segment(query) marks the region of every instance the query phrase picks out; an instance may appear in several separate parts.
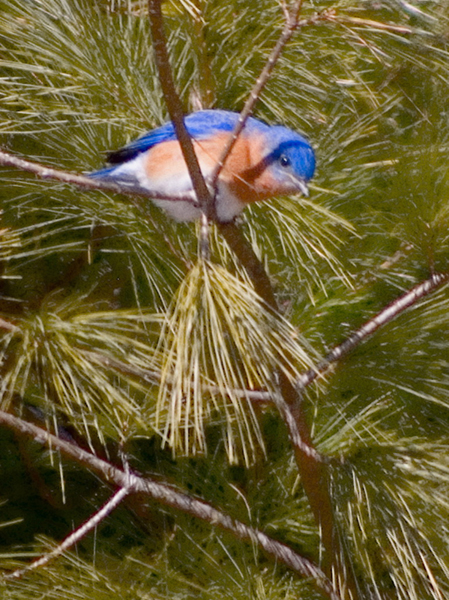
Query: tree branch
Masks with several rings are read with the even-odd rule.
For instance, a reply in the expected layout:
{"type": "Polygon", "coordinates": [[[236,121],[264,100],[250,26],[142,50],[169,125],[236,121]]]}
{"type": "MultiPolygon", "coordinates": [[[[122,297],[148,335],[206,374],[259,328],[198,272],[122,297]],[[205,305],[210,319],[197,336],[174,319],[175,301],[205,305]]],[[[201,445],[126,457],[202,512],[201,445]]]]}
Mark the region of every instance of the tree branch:
{"type": "Polygon", "coordinates": [[[174,126],[176,133],[200,207],[209,219],[214,218],[214,203],[203,177],[191,138],[185,126],[183,108],[175,86],[168,54],[161,7],[161,0],[149,0],[148,4],[153,47],[161,85],[171,120],[174,126]]]}
{"type": "Polygon", "coordinates": [[[418,284],[401,296],[393,301],[372,318],[370,319],[351,335],[341,344],[332,349],[328,354],[315,368],[309,370],[300,376],[297,381],[296,389],[300,393],[315,380],[318,376],[323,375],[330,369],[332,365],[346,356],[380,328],[393,320],[421,300],[449,281],[449,272],[433,273],[430,278],[418,284]]]}
{"type": "MultiPolygon", "coordinates": [[[[337,580],[348,586],[348,594],[353,598],[357,598],[357,587],[351,569],[347,568],[345,554],[336,529],[325,462],[313,445],[309,426],[300,401],[300,395],[282,371],[278,371],[279,386],[282,397],[275,402],[288,429],[302,483],[321,535],[322,542],[326,552],[327,573],[335,573],[337,580]]],[[[306,22],[300,22],[299,17],[302,7],[302,0],[298,0],[290,11],[284,6],[286,22],[280,37],[252,90],[236,125],[212,174],[212,184],[215,185],[222,168],[256,103],[286,45],[299,25],[306,22]]],[[[270,280],[262,265],[251,247],[234,224],[219,224],[220,231],[246,269],[255,289],[268,306],[278,311],[278,307],[270,280]]]]}
{"type": "MultiPolygon", "coordinates": [[[[83,175],[73,173],[50,167],[15,156],[3,150],[0,150],[0,165],[6,166],[10,166],[16,169],[32,173],[43,179],[53,180],[74,185],[78,187],[90,190],[98,190],[109,191],[133,197],[142,196],[142,194],[131,191],[125,187],[118,184],[95,180],[83,175]]],[[[145,195],[149,197],[163,200],[184,201],[194,203],[195,201],[191,195],[181,194],[173,194],[169,195],[160,193],[155,191],[148,191],[145,195]]],[[[138,202],[133,203],[140,207],[138,202]]]]}
{"type": "MultiPolygon", "coordinates": [[[[330,556],[335,549],[335,537],[332,523],[330,499],[327,488],[327,484],[323,484],[322,468],[314,455],[318,455],[312,446],[310,433],[304,414],[298,402],[298,397],[294,388],[283,373],[279,373],[280,387],[285,403],[281,412],[285,418],[286,411],[292,411],[292,418],[286,420],[306,492],[311,502],[313,512],[323,535],[323,542],[330,556]]],[[[149,0],[149,10],[154,49],[164,96],[196,191],[202,206],[209,206],[208,217],[210,213],[211,199],[199,196],[204,183],[190,137],[184,125],[182,107],[174,85],[166,44],[160,0],[149,0]],[[196,180],[199,175],[202,182],[196,180]]],[[[299,15],[302,7],[302,0],[298,0],[289,14],[284,30],[253,89],[247,102],[242,116],[237,124],[236,131],[230,140],[225,151],[229,153],[244,124],[276,64],[278,59],[298,24],[299,15]]],[[[276,300],[268,277],[249,244],[245,241],[236,227],[232,225],[222,226],[220,230],[226,235],[242,263],[247,268],[257,291],[269,306],[277,310],[276,300]]],[[[220,160],[214,174],[216,180],[220,171],[220,160]]]]}
{"type": "MultiPolygon", "coordinates": [[[[71,443],[61,439],[38,427],[6,412],[0,410],[0,423],[13,430],[51,448],[55,449],[101,476],[103,480],[123,489],[121,493],[117,493],[101,510],[107,512],[108,506],[113,508],[126,494],[141,493],[151,497],[161,503],[209,523],[229,532],[239,539],[246,542],[256,542],[271,558],[284,564],[302,577],[312,578],[316,586],[332,600],[341,600],[328,578],[314,563],[291,550],[288,546],[271,538],[259,530],[246,525],[214,508],[206,502],[183,493],[168,485],[124,471],[71,443]]],[[[102,512],[100,511],[87,522],[90,523],[102,512]]]]}

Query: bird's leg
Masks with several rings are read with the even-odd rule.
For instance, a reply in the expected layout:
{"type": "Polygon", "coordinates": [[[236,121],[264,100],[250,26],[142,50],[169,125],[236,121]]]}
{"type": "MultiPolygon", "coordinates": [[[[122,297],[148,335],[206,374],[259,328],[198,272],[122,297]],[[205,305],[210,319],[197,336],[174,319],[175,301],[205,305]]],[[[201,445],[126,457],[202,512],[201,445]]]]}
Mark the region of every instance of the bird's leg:
{"type": "Polygon", "coordinates": [[[209,231],[209,220],[205,212],[202,210],[201,216],[201,220],[199,240],[199,252],[201,260],[208,261],[210,257],[209,231]]]}

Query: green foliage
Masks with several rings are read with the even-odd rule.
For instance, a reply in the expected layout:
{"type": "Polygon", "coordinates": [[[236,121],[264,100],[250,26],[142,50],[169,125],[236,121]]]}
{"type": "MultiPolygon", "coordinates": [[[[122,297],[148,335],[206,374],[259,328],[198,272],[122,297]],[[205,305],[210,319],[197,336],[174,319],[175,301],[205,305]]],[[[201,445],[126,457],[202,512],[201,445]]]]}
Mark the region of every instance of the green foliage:
{"type": "Polygon", "coordinates": [[[293,381],[298,368],[311,368],[313,364],[293,327],[279,316],[269,313],[253,290],[218,266],[200,261],[190,272],[175,296],[173,305],[167,314],[167,321],[161,332],[161,353],[163,364],[158,408],[159,420],[163,420],[164,436],[168,438],[171,446],[187,451],[191,448],[206,451],[204,423],[206,417],[215,412],[225,416],[225,443],[231,463],[237,459],[236,440],[240,440],[241,451],[247,464],[253,461],[255,453],[254,438],[263,446],[255,412],[246,390],[262,389],[278,393],[273,373],[282,369],[293,381]],[[208,387],[212,394],[211,403],[203,397],[208,387]]]}
{"type": "MultiPolygon", "coordinates": [[[[256,108],[256,116],[305,132],[317,150],[318,168],[310,199],[281,198],[247,210],[241,227],[272,278],[283,315],[275,315],[263,305],[222,237],[211,229],[211,263],[198,261],[196,226],[175,224],[147,201],[136,205],[120,195],[84,192],[7,169],[1,170],[1,318],[12,327],[1,331],[0,405],[72,436],[81,444],[115,459],[118,444],[123,445],[133,468],[172,482],[320,562],[319,536],[291,455],[286,429],[272,406],[252,403],[248,391],[279,391],[274,372],[282,369],[291,381],[404,290],[448,264],[449,187],[447,6],[445,2],[351,2],[324,0],[303,5],[303,18],[328,10],[327,17],[301,27],[284,52],[256,108]]],[[[330,458],[331,492],[338,524],[364,598],[438,600],[449,594],[448,520],[449,304],[445,288],[376,334],[309,392],[303,401],[318,449],[330,458]]],[[[100,166],[108,152],[168,118],[153,60],[145,2],[118,0],[0,0],[0,139],[2,147],[43,163],[82,173],[100,166]]],[[[142,513],[127,504],[101,525],[95,542],[88,540],[46,569],[17,582],[2,582],[2,596],[8,600],[96,598],[319,598],[313,588],[242,543],[188,517],[151,505],[142,513]]],[[[281,32],[284,13],[276,1],[171,1],[163,5],[176,81],[187,110],[211,106],[239,110],[281,32]]],[[[2,489],[0,552],[5,569],[48,546],[42,535],[59,540],[103,503],[111,490],[51,453],[2,435],[1,469],[15,485],[2,489]]]]}

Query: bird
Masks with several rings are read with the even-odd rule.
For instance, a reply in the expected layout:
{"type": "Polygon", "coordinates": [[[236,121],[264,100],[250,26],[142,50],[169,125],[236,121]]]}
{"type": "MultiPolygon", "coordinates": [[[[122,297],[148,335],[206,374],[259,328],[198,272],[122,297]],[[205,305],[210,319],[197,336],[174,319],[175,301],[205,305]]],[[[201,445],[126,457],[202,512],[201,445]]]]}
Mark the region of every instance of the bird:
{"type": "MultiPolygon", "coordinates": [[[[249,117],[221,171],[217,183],[215,201],[215,218],[222,223],[231,222],[247,205],[278,196],[299,193],[308,196],[307,183],[315,173],[315,153],[307,139],[295,131],[280,125],[271,126],[256,118],[249,117]]],[[[115,183],[123,188],[149,198],[176,221],[194,221],[200,218],[202,211],[197,202],[190,176],[177,137],[173,123],[169,122],[136,139],[124,147],[107,155],[109,166],[88,175],[95,179],[115,183]],[[173,199],[152,198],[152,194],[173,195],[173,199]]],[[[207,182],[239,118],[239,113],[218,109],[207,109],[194,112],[185,117],[184,122],[187,130],[192,139],[202,174],[207,182]]]]}

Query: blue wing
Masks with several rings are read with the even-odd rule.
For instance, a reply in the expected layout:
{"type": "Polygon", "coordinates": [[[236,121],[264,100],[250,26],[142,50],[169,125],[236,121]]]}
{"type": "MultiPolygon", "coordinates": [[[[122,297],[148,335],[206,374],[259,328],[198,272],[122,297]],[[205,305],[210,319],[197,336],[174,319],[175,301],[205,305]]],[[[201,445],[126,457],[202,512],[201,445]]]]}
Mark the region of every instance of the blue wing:
{"type": "MultiPolygon", "coordinates": [[[[199,140],[204,139],[218,132],[225,131],[232,131],[238,119],[239,114],[234,112],[216,109],[214,110],[205,110],[196,112],[189,115],[185,118],[185,125],[191,137],[199,140]]],[[[135,140],[123,148],[109,154],[107,158],[110,164],[117,165],[132,159],[141,153],[162,142],[176,140],[177,138],[173,124],[169,122],[135,140]]],[[[250,118],[247,123],[246,128],[256,128],[263,129],[268,126],[254,118],[250,118]]]]}

